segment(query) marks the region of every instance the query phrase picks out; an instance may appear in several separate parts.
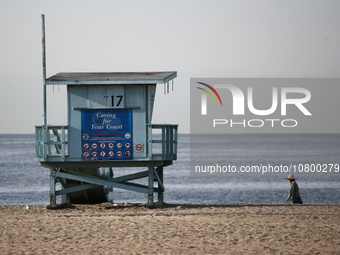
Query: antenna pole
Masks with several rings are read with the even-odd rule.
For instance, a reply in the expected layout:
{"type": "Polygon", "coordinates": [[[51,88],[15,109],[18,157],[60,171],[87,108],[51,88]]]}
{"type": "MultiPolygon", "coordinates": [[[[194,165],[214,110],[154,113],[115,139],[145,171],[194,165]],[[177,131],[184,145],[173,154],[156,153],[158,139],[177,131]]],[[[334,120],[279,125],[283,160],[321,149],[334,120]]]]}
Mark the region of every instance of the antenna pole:
{"type": "Polygon", "coordinates": [[[44,14],[41,15],[42,21],[42,57],[43,77],[43,117],[44,121],[43,132],[43,139],[44,143],[43,148],[44,161],[47,161],[47,114],[46,92],[46,60],[45,41],[45,18],[44,14]]]}
{"type": "Polygon", "coordinates": [[[44,129],[48,128],[47,127],[47,112],[46,93],[46,54],[45,35],[45,18],[44,14],[41,15],[42,21],[42,58],[43,76],[43,107],[44,113],[43,111],[44,125],[44,129]]]}

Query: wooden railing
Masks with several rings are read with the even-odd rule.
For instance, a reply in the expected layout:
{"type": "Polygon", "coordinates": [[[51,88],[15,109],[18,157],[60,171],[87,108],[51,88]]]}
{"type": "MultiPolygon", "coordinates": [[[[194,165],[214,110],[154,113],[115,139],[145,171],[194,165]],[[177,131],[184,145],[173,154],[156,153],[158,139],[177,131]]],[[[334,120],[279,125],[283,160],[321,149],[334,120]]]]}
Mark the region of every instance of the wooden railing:
{"type": "Polygon", "coordinates": [[[51,156],[57,159],[57,161],[65,161],[68,151],[68,144],[67,137],[68,126],[48,126],[45,130],[43,126],[35,126],[36,142],[36,161],[47,161],[47,156],[51,156]]]}
{"type": "MultiPolygon", "coordinates": [[[[48,126],[45,130],[43,126],[35,126],[36,140],[36,161],[40,162],[51,161],[66,161],[68,156],[68,126],[48,126]]],[[[177,160],[177,144],[178,130],[177,132],[178,125],[162,124],[148,124],[147,127],[147,160],[177,160]],[[162,133],[153,136],[153,130],[160,130],[162,133]],[[155,137],[159,137],[159,139],[155,139],[155,137]]]]}
{"type": "Polygon", "coordinates": [[[151,158],[154,160],[177,160],[177,145],[178,129],[178,125],[166,124],[147,124],[148,132],[148,138],[149,158],[152,154],[151,158]],[[160,139],[153,139],[152,130],[158,129],[161,130],[160,139]],[[156,144],[160,144],[161,146],[158,151],[154,149],[156,144]]]}

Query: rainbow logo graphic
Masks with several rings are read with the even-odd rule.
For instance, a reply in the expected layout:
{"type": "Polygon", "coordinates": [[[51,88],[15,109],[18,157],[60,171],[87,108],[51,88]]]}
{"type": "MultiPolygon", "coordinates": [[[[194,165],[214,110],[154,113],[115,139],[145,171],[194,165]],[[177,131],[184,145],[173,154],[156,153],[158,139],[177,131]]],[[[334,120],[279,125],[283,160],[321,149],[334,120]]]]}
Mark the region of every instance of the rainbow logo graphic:
{"type": "MultiPolygon", "coordinates": [[[[206,94],[204,94],[202,95],[201,108],[201,113],[202,115],[206,115],[207,113],[207,99],[206,94]]],[[[197,83],[205,86],[211,90],[217,97],[219,101],[221,106],[222,106],[222,102],[220,97],[216,90],[211,86],[207,84],[201,82],[197,82],[197,83]]],[[[195,88],[205,91],[213,100],[216,106],[217,106],[217,103],[213,94],[208,90],[204,88],[198,87],[195,88]]]]}

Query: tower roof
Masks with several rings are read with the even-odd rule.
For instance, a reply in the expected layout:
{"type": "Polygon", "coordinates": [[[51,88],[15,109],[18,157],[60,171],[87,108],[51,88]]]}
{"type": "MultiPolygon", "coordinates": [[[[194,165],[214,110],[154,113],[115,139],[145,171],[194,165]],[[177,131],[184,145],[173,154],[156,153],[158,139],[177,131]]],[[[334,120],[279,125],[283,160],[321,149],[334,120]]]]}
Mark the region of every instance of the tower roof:
{"type": "Polygon", "coordinates": [[[151,84],[164,83],[168,82],[177,77],[177,71],[165,71],[163,72],[93,72],[86,72],[78,73],[80,72],[72,73],[58,73],[46,79],[46,84],[49,85],[63,84],[68,85],[82,85],[87,84],[91,85],[114,84],[151,84]]]}

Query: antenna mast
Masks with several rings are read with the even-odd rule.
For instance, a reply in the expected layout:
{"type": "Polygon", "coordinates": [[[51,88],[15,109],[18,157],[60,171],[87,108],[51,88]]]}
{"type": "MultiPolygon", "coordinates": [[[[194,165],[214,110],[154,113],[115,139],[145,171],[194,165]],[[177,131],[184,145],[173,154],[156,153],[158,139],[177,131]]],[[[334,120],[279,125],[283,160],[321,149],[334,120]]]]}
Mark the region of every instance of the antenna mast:
{"type": "Polygon", "coordinates": [[[44,14],[41,15],[42,21],[42,58],[43,76],[43,107],[44,113],[43,111],[44,125],[44,129],[48,128],[47,127],[47,113],[46,94],[46,54],[45,35],[45,18],[44,14]]]}

